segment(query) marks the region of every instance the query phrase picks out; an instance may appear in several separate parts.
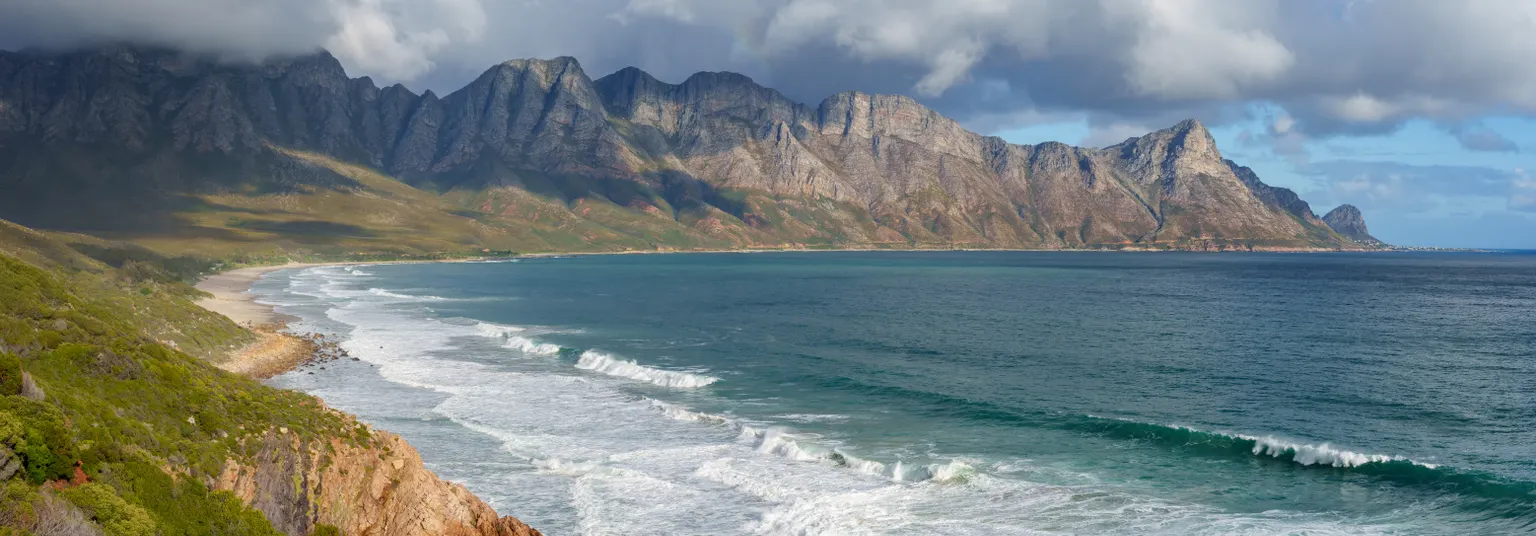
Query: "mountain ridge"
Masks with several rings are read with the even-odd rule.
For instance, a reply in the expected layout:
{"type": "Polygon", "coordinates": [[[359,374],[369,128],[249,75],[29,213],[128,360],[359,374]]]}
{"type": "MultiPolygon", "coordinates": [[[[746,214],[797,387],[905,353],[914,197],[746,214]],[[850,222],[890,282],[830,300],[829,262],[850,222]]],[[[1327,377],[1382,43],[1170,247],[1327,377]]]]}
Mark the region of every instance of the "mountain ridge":
{"type": "Polygon", "coordinates": [[[271,197],[360,194],[371,191],[337,169],[356,164],[439,197],[458,218],[449,240],[467,247],[528,250],[591,249],[711,249],[793,247],[1264,249],[1353,249],[1367,247],[1325,225],[1293,191],[1266,185],[1251,171],[1224,159],[1204,126],[1194,119],[1105,148],[1080,148],[1054,142],[1023,146],[972,131],[907,96],[846,92],[831,95],[812,108],[735,72],[700,72],[672,85],[632,66],[593,80],[573,57],[507,60],[445,96],[347,76],[339,61],[326,52],[253,64],[222,63],[166,49],[117,46],[69,53],[0,52],[0,179],[20,194],[0,204],[0,214],[34,226],[82,229],[127,199],[151,210],[107,222],[116,229],[209,235],[208,243],[291,240],[290,248],[363,247],[370,236],[384,236],[364,217],[319,212],[287,213],[271,197]],[[303,218],[303,228],[351,229],[355,233],[333,242],[278,229],[264,235],[216,221],[303,218]],[[209,196],[233,196],[239,208],[207,210],[209,196]],[[84,204],[79,214],[57,210],[84,204]]]}

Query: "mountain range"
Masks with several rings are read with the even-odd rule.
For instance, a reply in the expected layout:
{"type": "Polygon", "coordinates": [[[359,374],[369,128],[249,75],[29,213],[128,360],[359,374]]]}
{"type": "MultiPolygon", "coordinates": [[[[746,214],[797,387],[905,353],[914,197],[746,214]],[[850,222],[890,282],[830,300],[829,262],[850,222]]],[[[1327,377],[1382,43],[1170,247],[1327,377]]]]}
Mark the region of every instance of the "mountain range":
{"type": "Polygon", "coordinates": [[[0,51],[0,217],[36,227],[125,239],[170,252],[218,256],[272,251],[417,253],[465,250],[555,251],[774,248],[930,248],[1357,249],[1378,247],[1353,206],[1327,221],[1290,190],[1267,185],[1250,169],[1223,158],[1207,128],[1194,119],[1101,149],[1052,142],[1023,146],[977,133],[905,96],[845,92],[809,107],[736,73],[699,73],[673,85],[632,67],[593,80],[574,58],[512,60],[492,67],[463,88],[443,96],[351,77],[329,52],[246,64],[159,48],[115,45],[66,52],[0,51]]]}

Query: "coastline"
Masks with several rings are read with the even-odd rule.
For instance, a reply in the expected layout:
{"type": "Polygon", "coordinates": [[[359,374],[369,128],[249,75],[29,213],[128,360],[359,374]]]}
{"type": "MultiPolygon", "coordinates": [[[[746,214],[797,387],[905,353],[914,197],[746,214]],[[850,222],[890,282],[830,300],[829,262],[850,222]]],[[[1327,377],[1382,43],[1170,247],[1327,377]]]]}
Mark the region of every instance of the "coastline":
{"type": "MultiPolygon", "coordinates": [[[[289,534],[307,534],[326,524],[344,534],[381,534],[386,536],[444,534],[498,536],[541,536],[541,532],[511,516],[502,516],[462,484],[442,479],[425,465],[416,449],[396,434],[362,424],[377,446],[355,445],[332,438],[326,452],[304,444],[303,438],[283,427],[260,443],[260,459],[288,461],[247,465],[228,459],[212,488],[234,493],[241,502],[261,512],[273,524],[289,534]],[[305,496],[317,501],[311,512],[297,515],[288,505],[306,503],[305,496]]],[[[211,295],[194,303],[212,312],[226,316],[256,336],[256,340],[229,353],[213,365],[228,372],[263,381],[310,363],[346,356],[334,344],[317,335],[303,336],[286,332],[287,322],[299,319],[276,311],[274,306],[256,302],[249,288],[267,274],[281,270],[333,265],[401,264],[405,262],[371,262],[297,263],[242,268],[211,274],[195,286],[211,295]]],[[[317,397],[320,410],[337,413],[356,423],[356,416],[325,407],[324,400],[317,397]]]]}
{"type": "Polygon", "coordinates": [[[265,274],[285,269],[309,267],[318,264],[291,263],[280,265],[240,268],[209,275],[194,286],[212,296],[197,300],[196,305],[208,310],[225,316],[243,327],[251,328],[262,325],[283,324],[298,318],[276,312],[274,307],[256,302],[254,296],[249,293],[250,287],[265,274]]]}
{"type": "MultiPolygon", "coordinates": [[[[226,370],[263,380],[288,372],[307,362],[314,356],[316,349],[312,341],[283,332],[286,324],[298,318],[277,312],[274,306],[258,303],[248,290],[263,277],[276,271],[324,266],[363,266],[440,263],[470,263],[489,259],[462,258],[458,259],[315,262],[245,267],[209,274],[194,286],[212,295],[196,301],[198,306],[226,317],[257,335],[258,340],[230,354],[224,361],[215,364],[226,370]]],[[[644,250],[528,253],[508,258],[546,258],[613,255],[801,253],[835,252],[964,252],[1159,253],[1202,252],[1197,250],[1124,249],[1012,249],[966,248],[941,249],[925,248],[854,248],[842,249],[783,248],[779,249],[671,250],[644,250]]],[[[1373,253],[1393,250],[1273,249],[1255,251],[1232,250],[1219,253],[1373,253]]]]}
{"type": "MultiPolygon", "coordinates": [[[[208,275],[194,286],[212,295],[198,300],[196,304],[210,311],[221,314],[241,325],[250,328],[263,325],[284,324],[297,318],[276,312],[274,307],[255,302],[255,297],[249,294],[250,287],[267,274],[275,271],[323,266],[356,266],[409,264],[475,262],[480,259],[467,258],[463,259],[292,263],[238,268],[208,275]]],[[[694,254],[725,254],[845,252],[1026,252],[1103,253],[1129,252],[1138,253],[1161,253],[1202,252],[1197,250],[1126,249],[1013,249],[967,248],[941,249],[925,248],[853,248],[841,249],[784,248],[778,249],[668,250],[589,251],[579,252],[547,252],[520,254],[510,258],[544,258],[611,255],[694,254]]],[[[1251,251],[1231,250],[1220,253],[1358,253],[1389,252],[1395,250],[1277,249],[1256,249],[1251,251]]]]}

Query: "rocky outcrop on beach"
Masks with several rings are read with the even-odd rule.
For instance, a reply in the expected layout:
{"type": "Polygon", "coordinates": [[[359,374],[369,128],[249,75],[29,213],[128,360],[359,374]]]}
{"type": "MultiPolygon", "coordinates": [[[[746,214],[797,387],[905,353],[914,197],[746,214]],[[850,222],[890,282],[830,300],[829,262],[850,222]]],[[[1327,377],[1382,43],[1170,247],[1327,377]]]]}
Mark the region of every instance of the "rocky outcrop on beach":
{"type": "Polygon", "coordinates": [[[415,449],[393,434],[359,424],[356,436],[307,440],[285,429],[272,430],[261,438],[249,463],[230,460],[211,487],[233,492],[240,500],[263,513],[276,529],[292,536],[307,536],[323,526],[333,527],[346,535],[395,536],[540,536],[538,531],[510,516],[502,517],[461,485],[443,481],[426,468],[415,449]]]}
{"type": "MultiPolygon", "coordinates": [[[[301,154],[376,170],[463,207],[453,214],[538,229],[530,240],[654,248],[846,246],[1061,248],[1357,248],[1363,245],[1322,223],[1292,191],[1266,185],[1250,170],[1224,159],[1204,125],[1194,119],[1105,148],[1074,147],[1053,142],[1022,146],[979,134],[905,96],[846,92],[809,107],[734,73],[700,73],[674,85],[631,67],[594,81],[573,58],[512,60],[492,67],[462,89],[443,96],[351,78],[328,52],[245,65],[154,48],[120,45],[66,53],[0,52],[0,176],[8,186],[0,215],[36,224],[66,227],[97,224],[129,199],[170,213],[144,225],[184,226],[187,195],[215,192],[269,195],[326,189],[341,193],[360,192],[354,177],[301,154]]],[[[359,216],[299,226],[278,222],[274,232],[329,232],[365,236],[359,216]]],[[[115,216],[123,226],[155,210],[115,216]]],[[[252,217],[236,214],[232,226],[252,217]]]]}

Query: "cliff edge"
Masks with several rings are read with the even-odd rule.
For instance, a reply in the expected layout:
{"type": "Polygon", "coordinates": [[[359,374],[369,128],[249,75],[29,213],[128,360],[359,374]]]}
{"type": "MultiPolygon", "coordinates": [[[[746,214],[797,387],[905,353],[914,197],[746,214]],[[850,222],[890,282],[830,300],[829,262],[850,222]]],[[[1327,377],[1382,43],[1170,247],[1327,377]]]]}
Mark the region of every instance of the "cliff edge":
{"type": "Polygon", "coordinates": [[[232,492],[244,503],[263,513],[276,529],[292,536],[315,534],[317,527],[330,526],[347,535],[396,536],[539,536],[540,532],[510,516],[502,517],[463,486],[441,480],[424,465],[417,451],[398,436],[352,422],[371,440],[359,445],[334,437],[318,442],[308,442],[284,429],[269,431],[259,442],[254,456],[247,462],[228,460],[213,488],[232,492]]]}

